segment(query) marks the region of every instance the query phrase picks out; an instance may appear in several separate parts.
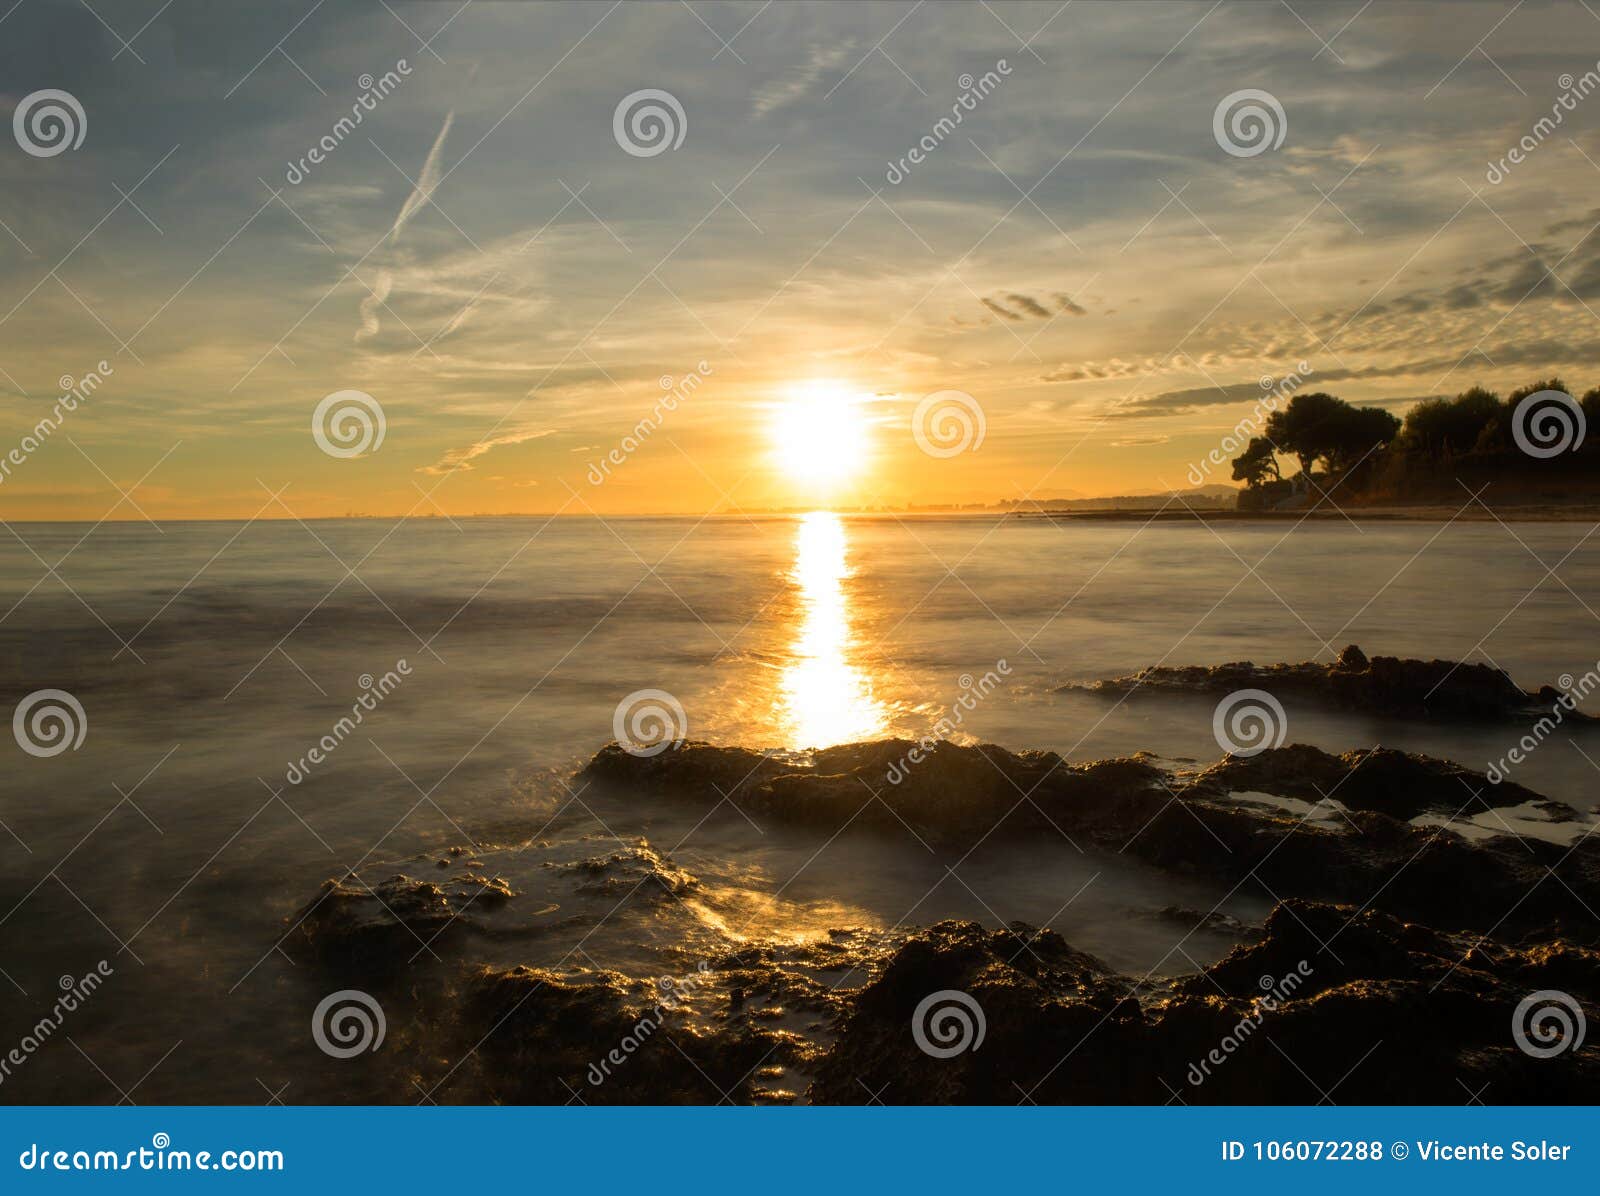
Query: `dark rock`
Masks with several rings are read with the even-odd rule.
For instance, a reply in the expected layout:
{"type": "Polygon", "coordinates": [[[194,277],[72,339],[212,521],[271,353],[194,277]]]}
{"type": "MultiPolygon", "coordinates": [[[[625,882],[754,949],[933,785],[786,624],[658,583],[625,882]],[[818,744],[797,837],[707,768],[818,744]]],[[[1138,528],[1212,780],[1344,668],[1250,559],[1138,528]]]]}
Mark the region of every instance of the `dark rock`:
{"type": "Polygon", "coordinates": [[[1245,660],[1212,666],[1150,667],[1130,676],[1062,686],[1060,692],[1079,690],[1122,695],[1137,691],[1203,694],[1224,694],[1247,688],[1263,689],[1280,698],[1292,696],[1349,709],[1407,717],[1499,721],[1559,716],[1559,721],[1576,724],[1594,723],[1597,718],[1565,707],[1562,694],[1547,685],[1534,692],[1523,691],[1508,675],[1494,666],[1439,660],[1426,661],[1380,656],[1368,659],[1358,646],[1349,645],[1332,665],[1311,662],[1258,665],[1245,660]]]}
{"type": "Polygon", "coordinates": [[[632,755],[614,743],[602,749],[581,772],[580,779],[641,787],[705,799],[708,807],[726,796],[747,813],[834,829],[848,825],[880,828],[905,836],[907,826],[927,838],[962,841],[994,829],[998,818],[1006,834],[1047,832],[1059,817],[1082,825],[1100,809],[1109,814],[1140,807],[1151,813],[1167,799],[1160,770],[1142,759],[1123,759],[1071,765],[1053,752],[1012,752],[994,745],[960,746],[944,741],[912,758],[919,745],[909,740],[892,739],[834,747],[805,755],[764,753],[692,742],[650,758],[632,755]]]}
{"type": "Polygon", "coordinates": [[[567,1103],[575,1097],[589,1104],[638,1103],[721,1103],[725,1092],[735,1101],[749,1101],[752,1072],[764,1063],[784,1062],[786,1041],[782,1034],[759,1035],[742,1028],[726,1034],[695,1027],[689,1019],[613,972],[586,973],[576,978],[541,969],[519,967],[504,971],[484,970],[469,982],[463,1010],[468,1037],[476,1030],[487,1036],[476,1054],[481,1060],[480,1077],[488,1100],[512,1103],[567,1103]]]}
{"type": "Polygon", "coordinates": [[[971,923],[941,923],[911,939],[850,1005],[832,1049],[820,1063],[810,1094],[817,1102],[860,1104],[873,1092],[889,1103],[1171,1103],[1315,1104],[1327,1097],[1343,1103],[1462,1103],[1463,1085],[1492,1103],[1586,1103],[1600,1093],[1600,1056],[1584,1049],[1537,1059],[1520,1050],[1512,1033],[1513,1013],[1525,995],[1550,988],[1570,994],[1592,1020],[1600,1011],[1600,954],[1560,942],[1474,953],[1472,941],[1348,907],[1290,901],[1274,910],[1259,942],[1239,948],[1210,969],[1151,989],[1083,958],[1048,933],[1023,940],[1021,927],[991,932],[971,923]],[[922,1050],[913,1033],[913,1017],[929,995],[954,991],[977,1003],[985,1033],[977,1046],[940,1059],[922,1050]]]}
{"type": "Polygon", "coordinates": [[[317,896],[291,918],[289,931],[282,945],[291,954],[384,973],[402,965],[425,947],[443,943],[474,924],[467,910],[478,902],[487,910],[517,895],[505,880],[467,873],[439,883],[399,874],[371,886],[354,876],[324,882],[317,896]]]}
{"type": "Polygon", "coordinates": [[[1348,752],[1335,756],[1314,747],[1296,744],[1247,757],[1229,756],[1204,771],[1191,792],[1207,787],[1220,794],[1232,790],[1258,790],[1313,802],[1330,797],[1349,809],[1376,811],[1406,821],[1425,813],[1437,813],[1469,818],[1491,809],[1541,802],[1552,821],[1577,818],[1575,810],[1507,780],[1492,785],[1484,775],[1445,760],[1383,748],[1348,752]]]}
{"type": "Polygon", "coordinates": [[[889,784],[885,776],[914,745],[893,740],[823,750],[806,759],[691,743],[652,758],[635,757],[612,744],[597,754],[582,774],[586,780],[692,798],[710,807],[727,796],[749,814],[814,826],[829,833],[867,830],[965,847],[980,837],[1061,835],[1077,845],[1132,855],[1176,873],[1204,876],[1277,900],[1290,896],[1373,904],[1396,915],[1455,930],[1501,927],[1506,934],[1526,933],[1560,921],[1581,927],[1600,904],[1600,836],[1583,839],[1574,848],[1508,835],[1472,842],[1439,827],[1411,826],[1405,819],[1425,810],[1468,818],[1496,804],[1538,800],[1540,795],[1513,785],[1491,786],[1484,776],[1446,761],[1381,749],[1338,756],[1302,744],[1228,760],[1187,780],[1164,772],[1144,758],[1069,765],[1053,753],[1012,753],[996,746],[941,743],[889,784]],[[1314,822],[1232,797],[1235,790],[1252,790],[1313,801],[1328,794],[1351,811],[1331,822],[1314,822]]]}
{"type": "Polygon", "coordinates": [[[698,879],[666,858],[642,839],[611,854],[555,866],[587,877],[578,887],[578,892],[623,896],[637,895],[643,900],[677,897],[699,887],[698,879]]]}

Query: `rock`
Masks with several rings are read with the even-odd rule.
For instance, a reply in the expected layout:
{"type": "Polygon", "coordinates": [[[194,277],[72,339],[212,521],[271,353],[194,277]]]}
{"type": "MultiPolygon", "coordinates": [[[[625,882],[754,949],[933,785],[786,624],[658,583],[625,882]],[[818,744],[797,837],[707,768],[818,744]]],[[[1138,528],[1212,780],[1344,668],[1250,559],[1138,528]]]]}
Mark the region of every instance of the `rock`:
{"type": "Polygon", "coordinates": [[[641,900],[654,900],[675,897],[688,893],[699,886],[698,879],[660,854],[642,839],[611,854],[555,866],[585,877],[577,889],[584,893],[623,896],[637,895],[641,900]]]}
{"type": "Polygon", "coordinates": [[[635,756],[613,743],[600,750],[580,774],[580,779],[695,797],[710,805],[728,797],[749,815],[773,817],[835,830],[845,826],[874,827],[904,836],[908,827],[929,839],[970,842],[971,836],[991,830],[1002,817],[1004,834],[1047,832],[1058,815],[1081,824],[1097,810],[1145,808],[1147,815],[1167,800],[1160,770],[1142,759],[1124,759],[1071,765],[1053,752],[1012,752],[994,745],[961,746],[943,741],[925,752],[910,740],[893,739],[840,746],[801,755],[768,753],[689,742],[654,757],[635,756]]]}
{"type": "MultiPolygon", "coordinates": [[[[1519,1050],[1509,1028],[1518,1001],[1544,989],[1569,994],[1589,1018],[1600,1014],[1600,835],[1563,845],[1509,834],[1474,840],[1407,819],[1524,804],[1566,818],[1571,809],[1448,762],[1384,749],[1336,755],[1299,744],[1180,773],[1144,757],[1073,764],[1052,753],[890,740],[785,755],[691,743],[649,758],[606,747],[584,769],[583,780],[710,808],[729,799],[750,816],[834,834],[875,834],[912,848],[1063,834],[1087,852],[1123,853],[1160,869],[1274,903],[1262,927],[1176,906],[1151,915],[1176,922],[1174,953],[1195,933],[1230,933],[1242,945],[1203,971],[1170,979],[1126,976],[1047,929],[946,921],[925,929],[844,925],[814,936],[726,937],[693,912],[710,900],[698,879],[648,843],[604,837],[600,852],[581,839],[430,853],[414,861],[432,881],[402,873],[330,880],[294,918],[283,945],[296,957],[382,997],[398,1067],[441,1101],[617,1103],[966,1102],[1197,1103],[1458,1103],[1461,1083],[1493,1103],[1589,1102],[1600,1088],[1600,1060],[1591,1049],[1538,1060],[1519,1050]],[[934,996],[980,1015],[985,1036],[976,1049],[925,1051],[911,1031],[913,1015],[934,996]],[[623,901],[651,902],[648,946],[607,944],[593,933],[623,901]],[[602,956],[602,964],[543,937],[561,929],[602,956]],[[1341,808],[1315,820],[1289,811],[1328,796],[1341,808]],[[442,856],[462,871],[447,877],[427,867],[442,856]]],[[[929,1027],[923,1042],[941,1048],[960,1018],[929,1027]]],[[[1347,652],[1338,667],[1372,667],[1347,652]]]]}
{"type": "Polygon", "coordinates": [[[1195,776],[1182,779],[1141,758],[1068,765],[1053,753],[1013,753],[993,745],[940,744],[889,784],[885,773],[906,757],[909,741],[891,740],[821,750],[807,760],[690,742],[653,758],[634,757],[613,744],[600,751],[582,773],[582,779],[714,804],[725,794],[750,815],[811,825],[828,833],[868,831],[963,846],[980,837],[1063,836],[1075,844],[1134,856],[1175,873],[1208,877],[1276,901],[1291,896],[1362,903],[1445,928],[1524,932],[1560,922],[1581,928],[1600,905],[1600,837],[1587,837],[1572,848],[1506,834],[1474,842],[1438,827],[1408,824],[1418,811],[1467,817],[1497,804],[1543,799],[1516,785],[1491,786],[1485,777],[1447,761],[1381,749],[1337,756],[1306,745],[1272,749],[1250,758],[1229,758],[1195,776]],[[1233,798],[1242,789],[1313,801],[1328,793],[1351,811],[1328,822],[1316,822],[1233,798]]]}
{"type": "Polygon", "coordinates": [[[1547,685],[1534,692],[1524,691],[1504,672],[1493,666],[1440,660],[1424,661],[1382,656],[1368,658],[1357,645],[1348,645],[1332,665],[1313,662],[1261,665],[1246,661],[1211,666],[1151,667],[1130,676],[1062,686],[1057,692],[1083,690],[1111,694],[1128,694],[1136,691],[1206,694],[1225,694],[1248,688],[1264,689],[1280,699],[1292,695],[1342,708],[1404,717],[1499,721],[1519,721],[1550,716],[1572,725],[1597,722],[1595,717],[1565,707],[1562,694],[1547,685]]]}
{"type": "Polygon", "coordinates": [[[1356,645],[1352,644],[1345,647],[1338,658],[1336,666],[1340,671],[1353,672],[1363,671],[1368,668],[1368,659],[1364,652],[1356,645]]]}
{"type": "Polygon", "coordinates": [[[293,955],[338,963],[342,966],[386,972],[402,965],[427,945],[431,948],[475,924],[467,911],[477,902],[487,910],[517,895],[505,880],[467,873],[441,882],[418,879],[399,873],[372,886],[353,876],[325,882],[316,896],[290,919],[290,930],[282,945],[293,955]]]}
{"type": "Polygon", "coordinates": [[[1345,1104],[1461,1103],[1462,1084],[1494,1103],[1583,1103],[1600,1089],[1600,1055],[1582,1049],[1539,1060],[1519,1050],[1512,1032],[1513,1013],[1524,996],[1543,989],[1565,991],[1593,1018],[1600,1012],[1600,954],[1558,941],[1470,955],[1473,942],[1350,907],[1291,901],[1273,910],[1260,939],[1202,972],[1151,988],[1081,956],[1049,932],[1030,937],[1022,926],[995,932],[971,923],[942,922],[911,939],[851,1003],[834,1045],[818,1066],[810,1094],[819,1103],[861,1104],[874,1092],[888,1103],[1169,1103],[1314,1104],[1328,1097],[1345,1104]],[[963,993],[981,1011],[982,1043],[939,1059],[919,1046],[912,1026],[919,1006],[933,994],[963,993]]]}
{"type": "Polygon", "coordinates": [[[1315,802],[1327,796],[1349,809],[1374,811],[1407,821],[1427,812],[1466,818],[1494,809],[1541,802],[1551,821],[1575,820],[1578,811],[1507,780],[1492,785],[1484,775],[1445,760],[1383,748],[1347,752],[1336,756],[1311,746],[1296,744],[1247,757],[1229,756],[1202,772],[1191,793],[1206,789],[1218,794],[1233,790],[1259,790],[1315,802]]]}
{"type": "Polygon", "coordinates": [[[485,1036],[477,1053],[485,1098],[499,1103],[567,1103],[575,1097],[589,1104],[654,1103],[719,1103],[730,1089],[735,1100],[747,1100],[749,1074],[784,1045],[746,1033],[714,1034],[695,1029],[685,1018],[616,972],[589,972],[568,976],[542,969],[519,967],[504,971],[484,970],[469,981],[463,1007],[468,1038],[475,1031],[485,1036]]]}

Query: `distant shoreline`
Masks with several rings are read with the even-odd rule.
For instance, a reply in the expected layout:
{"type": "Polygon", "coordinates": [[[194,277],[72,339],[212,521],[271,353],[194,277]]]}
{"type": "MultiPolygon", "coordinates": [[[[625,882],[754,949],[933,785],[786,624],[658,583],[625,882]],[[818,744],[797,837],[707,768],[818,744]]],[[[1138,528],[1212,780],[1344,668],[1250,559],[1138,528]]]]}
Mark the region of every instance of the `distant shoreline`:
{"type": "Polygon", "coordinates": [[[1011,513],[1017,519],[1051,521],[1177,522],[1296,522],[1321,520],[1354,521],[1427,522],[1463,521],[1476,522],[1600,522],[1600,507],[1546,506],[1522,506],[1486,509],[1474,503],[1468,508],[1441,506],[1411,507],[1334,507],[1330,504],[1311,510],[1284,510],[1251,511],[1179,508],[1138,508],[1071,511],[1021,511],[1011,513]]]}

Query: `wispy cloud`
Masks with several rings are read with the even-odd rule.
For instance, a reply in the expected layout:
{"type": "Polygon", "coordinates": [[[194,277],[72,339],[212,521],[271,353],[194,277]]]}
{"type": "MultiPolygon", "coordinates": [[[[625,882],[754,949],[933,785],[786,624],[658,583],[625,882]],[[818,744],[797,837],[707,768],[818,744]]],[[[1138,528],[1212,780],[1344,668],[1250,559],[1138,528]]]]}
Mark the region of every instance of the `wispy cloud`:
{"type": "Polygon", "coordinates": [[[427,205],[440,180],[440,162],[444,143],[453,123],[455,113],[453,109],[447,114],[442,126],[431,147],[413,188],[399,211],[389,235],[390,242],[396,241],[404,227],[417,212],[427,205]]]}
{"type": "Polygon", "coordinates": [[[381,326],[377,311],[387,300],[392,290],[393,276],[387,269],[380,271],[372,288],[360,303],[360,325],[354,339],[358,342],[375,336],[379,333],[381,326]]]}
{"type": "Polygon", "coordinates": [[[756,116],[764,116],[802,97],[814,87],[824,74],[833,70],[846,61],[854,45],[852,40],[830,47],[813,47],[806,61],[785,75],[773,80],[756,92],[753,110],[756,116]]]}
{"type": "Polygon", "coordinates": [[[538,429],[503,432],[470,445],[447,451],[439,461],[421,468],[419,472],[439,476],[459,471],[468,471],[474,468],[470,462],[497,448],[523,443],[554,435],[554,429],[538,429]]]}

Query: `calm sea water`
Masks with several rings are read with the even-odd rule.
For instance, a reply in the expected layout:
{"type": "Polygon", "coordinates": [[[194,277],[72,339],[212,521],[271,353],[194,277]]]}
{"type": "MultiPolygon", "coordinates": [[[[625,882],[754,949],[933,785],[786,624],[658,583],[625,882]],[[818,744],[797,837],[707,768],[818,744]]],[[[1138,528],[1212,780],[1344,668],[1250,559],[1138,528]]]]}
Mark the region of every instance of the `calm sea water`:
{"type": "MultiPolygon", "coordinates": [[[[1051,748],[1080,760],[1150,749],[1169,759],[1214,760],[1210,702],[1055,694],[1058,684],[1167,664],[1311,659],[1356,641],[1369,653],[1494,661],[1526,687],[1591,670],[1600,656],[1600,545],[1581,524],[1241,524],[1217,526],[809,516],[798,519],[464,520],[134,524],[18,524],[0,542],[0,692],[8,711],[40,688],[67,690],[83,707],[88,730],[79,750],[33,758],[9,741],[0,806],[0,1054],[54,1001],[59,976],[80,976],[104,959],[114,975],[54,1037],[0,1082],[0,1099],[163,1102],[267,1100],[378,1100],[408,1099],[391,1076],[336,1063],[307,1048],[307,1019],[328,983],[274,948],[290,917],[326,879],[357,863],[416,872],[416,856],[457,844],[538,845],[560,860],[643,840],[704,881],[693,909],[624,904],[583,942],[591,963],[655,975],[654,953],[675,935],[818,934],[833,926],[919,925],[952,916],[1045,923],[1121,968],[1179,973],[1228,949],[1225,935],[1196,936],[1178,958],[1161,906],[1211,908],[1223,894],[1059,843],[986,844],[958,866],[911,839],[817,838],[720,812],[573,794],[566,781],[612,735],[618,703],[641,690],[662,690],[681,706],[691,738],[791,748],[927,731],[977,679],[1005,664],[1005,681],[963,718],[970,736],[1015,748],[1051,748]],[[319,764],[307,755],[386,673],[399,680],[319,764]]],[[[1289,705],[1290,738],[1338,751],[1379,743],[1458,759],[1480,770],[1510,746],[1514,733],[1337,715],[1289,705]]],[[[1548,741],[1514,779],[1586,810],[1594,805],[1600,744],[1578,733],[1548,741]]],[[[568,963],[574,940],[554,934],[505,949],[506,962],[568,963]]],[[[1265,911],[1256,897],[1237,897],[1223,908],[1247,919],[1265,911]]],[[[536,909],[552,894],[528,891],[517,901],[536,909]]]]}

